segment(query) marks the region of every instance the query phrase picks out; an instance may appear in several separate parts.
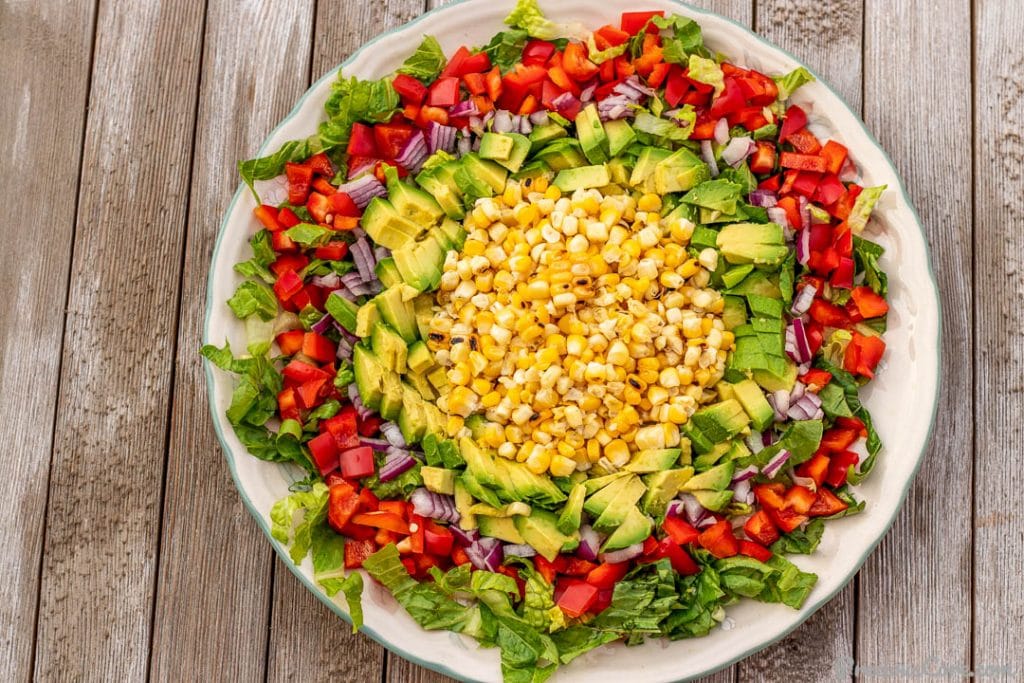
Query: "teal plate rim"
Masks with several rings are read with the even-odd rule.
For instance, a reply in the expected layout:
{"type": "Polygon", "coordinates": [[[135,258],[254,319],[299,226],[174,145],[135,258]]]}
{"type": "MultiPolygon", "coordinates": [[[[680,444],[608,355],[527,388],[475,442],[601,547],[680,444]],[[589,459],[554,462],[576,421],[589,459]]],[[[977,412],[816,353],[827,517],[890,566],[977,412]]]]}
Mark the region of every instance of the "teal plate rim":
{"type": "MultiPolygon", "coordinates": [[[[943,321],[941,295],[932,263],[930,248],[920,217],[906,190],[905,184],[890,156],[861,118],[832,86],[790,52],[779,47],[737,21],[715,12],[694,6],[681,0],[669,0],[696,14],[718,18],[743,30],[749,37],[783,54],[810,71],[815,77],[854,117],[871,143],[878,149],[898,180],[898,188],[903,200],[915,218],[915,226],[923,237],[928,275],[934,290],[936,305],[936,377],[941,370],[942,356],[941,340],[943,321]]],[[[891,528],[906,499],[934,435],[939,393],[936,388],[931,411],[929,430],[921,451],[917,454],[915,466],[900,495],[898,503],[880,533],[834,590],[803,606],[798,621],[771,640],[746,650],[723,664],[706,670],[678,682],[689,681],[724,669],[780,641],[802,625],[851,581],[891,528]]],[[[273,540],[268,522],[255,507],[242,485],[221,428],[215,408],[213,365],[204,360],[208,405],[213,425],[236,487],[249,513],[254,517],[279,557],[297,579],[334,613],[351,625],[350,615],[301,572],[282,545],[273,540]]],[[[268,143],[285,124],[299,112],[312,92],[324,82],[333,78],[362,52],[386,37],[414,26],[430,15],[451,9],[470,0],[454,0],[419,15],[414,19],[380,34],[359,47],[345,60],[319,78],[299,99],[289,113],[266,138],[255,156],[263,156],[268,143]]],[[[206,301],[203,330],[203,344],[209,343],[209,325],[213,310],[212,274],[226,231],[228,218],[236,203],[246,190],[244,183],[240,183],[227,208],[219,228],[207,276],[206,301]]],[[[418,665],[463,681],[472,681],[441,663],[428,662],[411,655],[384,635],[364,624],[359,630],[390,651],[418,665]]]]}

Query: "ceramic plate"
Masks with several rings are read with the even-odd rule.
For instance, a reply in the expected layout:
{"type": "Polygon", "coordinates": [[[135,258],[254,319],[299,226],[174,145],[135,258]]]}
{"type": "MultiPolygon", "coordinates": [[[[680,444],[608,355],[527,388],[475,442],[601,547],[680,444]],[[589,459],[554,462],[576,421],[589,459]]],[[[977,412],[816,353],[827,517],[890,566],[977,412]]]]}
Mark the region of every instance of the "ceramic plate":
{"type": "MultiPolygon", "coordinates": [[[[649,683],[684,680],[706,674],[751,655],[793,630],[839,591],[850,580],[888,529],[911,483],[927,444],[936,404],[939,357],[939,302],[922,228],[891,161],[856,116],[833,90],[820,81],[802,87],[793,100],[808,111],[814,133],[845,143],[861,171],[862,186],[888,185],[866,235],[886,247],[882,264],[890,277],[888,347],[882,370],[863,394],[885,446],[871,477],[858,489],[867,506],[864,514],[830,522],[818,551],[811,556],[793,558],[803,570],[817,573],[820,579],[802,610],[746,600],[729,608],[727,620],[707,637],[674,642],[652,640],[640,647],[603,646],[559,670],[555,681],[614,682],[639,679],[649,683]]],[[[396,69],[426,34],[435,35],[449,55],[461,44],[484,45],[501,27],[513,0],[468,0],[452,3],[367,43],[339,67],[345,75],[375,80],[396,69]]],[[[423,631],[382,588],[368,581],[364,597],[365,633],[406,659],[464,680],[500,681],[499,660],[496,649],[479,649],[474,641],[454,634],[423,631]]],[[[801,65],[795,58],[728,19],[670,0],[601,0],[561,0],[541,3],[554,21],[582,21],[589,29],[617,20],[623,10],[662,9],[694,18],[701,24],[707,45],[739,64],[777,75],[801,65]]],[[[233,377],[206,365],[211,414],[231,471],[242,498],[281,557],[302,582],[341,617],[347,619],[343,602],[330,600],[313,584],[311,562],[293,566],[283,546],[270,539],[268,513],[298,473],[247,455],[224,416],[233,388],[233,377]]],[[[204,342],[244,348],[244,327],[224,304],[241,281],[232,264],[250,258],[248,239],[258,228],[252,213],[253,197],[240,186],[226,214],[218,236],[209,277],[204,342]]],[[[275,150],[285,141],[314,134],[337,69],[318,80],[264,143],[261,155],[275,150]]]]}

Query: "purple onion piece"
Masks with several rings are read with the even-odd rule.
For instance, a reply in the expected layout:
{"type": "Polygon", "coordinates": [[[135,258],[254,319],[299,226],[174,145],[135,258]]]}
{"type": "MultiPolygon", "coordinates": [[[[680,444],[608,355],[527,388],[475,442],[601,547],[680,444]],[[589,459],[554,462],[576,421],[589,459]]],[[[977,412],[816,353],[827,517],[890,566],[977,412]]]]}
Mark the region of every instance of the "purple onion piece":
{"type": "Polygon", "coordinates": [[[766,447],[760,434],[753,432],[745,438],[745,442],[753,454],[758,453],[766,447]]]}
{"type": "Polygon", "coordinates": [[[406,441],[398,425],[393,422],[386,422],[381,425],[380,430],[385,439],[393,446],[400,448],[405,448],[407,445],[406,441]]]}
{"type": "Polygon", "coordinates": [[[790,310],[791,314],[795,316],[801,316],[808,311],[817,291],[815,285],[805,285],[798,293],[794,300],[790,310]]]}
{"type": "Polygon", "coordinates": [[[770,221],[779,225],[785,229],[789,229],[792,227],[789,222],[786,212],[783,208],[776,206],[767,207],[767,213],[770,221]]]}
{"type": "Polygon", "coordinates": [[[733,500],[738,503],[749,504],[753,503],[754,497],[752,490],[752,485],[750,479],[746,479],[734,483],[732,486],[733,494],[733,500]]]}
{"type": "Polygon", "coordinates": [[[714,142],[720,145],[726,145],[729,141],[729,128],[727,120],[724,118],[720,118],[716,125],[713,132],[714,142]]]}
{"type": "Polygon", "coordinates": [[[386,187],[374,176],[370,174],[366,174],[338,187],[338,191],[348,194],[352,200],[360,209],[364,209],[369,203],[372,198],[377,197],[386,196],[387,192],[386,187]]]}
{"type": "Polygon", "coordinates": [[[495,112],[492,124],[492,131],[496,133],[509,133],[513,131],[513,123],[511,113],[505,110],[499,110],[495,112]]]}
{"type": "Polygon", "coordinates": [[[509,544],[504,546],[504,554],[507,556],[513,556],[527,558],[536,556],[537,552],[532,546],[525,544],[509,544]]]}
{"type": "Polygon", "coordinates": [[[417,131],[408,141],[398,156],[395,158],[395,162],[410,172],[415,173],[421,168],[423,163],[429,155],[429,149],[425,138],[421,131],[417,131]]]}
{"type": "Polygon", "coordinates": [[[432,492],[424,488],[418,488],[410,496],[410,501],[416,514],[431,519],[437,519],[456,525],[460,517],[455,507],[453,497],[432,492]]]}
{"type": "Polygon", "coordinates": [[[533,125],[544,125],[549,122],[549,118],[547,110],[540,110],[530,115],[530,120],[533,125]]]}
{"type": "Polygon", "coordinates": [[[464,530],[456,524],[449,526],[449,530],[461,546],[469,546],[476,542],[480,539],[480,535],[478,529],[464,530]]]}
{"type": "Polygon", "coordinates": [[[597,560],[598,550],[600,546],[600,538],[597,531],[588,525],[582,525],[580,529],[580,543],[575,554],[582,559],[592,561],[597,560]]]}
{"type": "Polygon", "coordinates": [[[774,478],[790,458],[792,454],[787,450],[783,449],[768,462],[762,470],[762,474],[770,479],[774,478]]]}
{"type": "Polygon", "coordinates": [[[386,452],[392,447],[386,440],[382,439],[367,437],[360,437],[360,444],[364,446],[370,446],[374,451],[381,452],[386,452]]]}
{"type": "Polygon", "coordinates": [[[757,475],[759,471],[757,467],[753,465],[750,465],[745,468],[733,473],[732,482],[735,483],[748,480],[757,475]]]}
{"type": "Polygon", "coordinates": [[[361,237],[354,242],[351,246],[351,251],[353,259],[362,282],[367,282],[373,280],[376,276],[374,270],[376,263],[370,243],[365,237],[361,237]]]}
{"type": "Polygon", "coordinates": [[[777,194],[770,190],[757,189],[751,192],[748,197],[748,200],[751,205],[768,209],[777,205],[777,194]]]}
{"type": "Polygon", "coordinates": [[[449,108],[449,114],[453,117],[459,117],[480,116],[480,111],[474,99],[468,99],[458,103],[449,108]]]}
{"type": "Polygon", "coordinates": [[[321,335],[325,334],[329,330],[333,328],[333,319],[328,313],[310,327],[311,331],[321,335]]]}
{"type": "Polygon", "coordinates": [[[685,507],[683,501],[678,499],[669,500],[666,510],[666,516],[681,517],[685,517],[685,507]]]}
{"type": "Polygon", "coordinates": [[[742,164],[746,159],[756,148],[756,145],[750,137],[738,137],[731,139],[721,153],[721,157],[724,162],[735,168],[742,164]]]}
{"type": "Polygon", "coordinates": [[[332,273],[322,276],[315,276],[311,278],[310,283],[316,286],[328,289],[337,289],[341,284],[340,276],[336,273],[332,273]]]}
{"type": "Polygon", "coordinates": [[[709,167],[712,177],[717,177],[719,171],[710,140],[701,140],[700,145],[702,158],[709,167]]]}
{"type": "Polygon", "coordinates": [[[800,230],[796,245],[796,255],[798,262],[805,266],[808,263],[810,255],[810,247],[809,243],[810,237],[810,229],[800,230]]]}
{"type": "Polygon", "coordinates": [[[349,167],[346,179],[351,180],[359,176],[365,172],[372,170],[380,160],[371,158],[362,158],[358,164],[349,167]]]}
{"type": "Polygon", "coordinates": [[[387,452],[386,460],[379,469],[378,474],[380,481],[385,482],[394,479],[414,466],[416,461],[409,452],[400,449],[390,448],[387,452]]]}
{"type": "Polygon", "coordinates": [[[613,563],[617,563],[629,561],[643,553],[643,543],[638,543],[622,549],[611,552],[607,552],[600,555],[600,559],[604,562],[613,563]]]}

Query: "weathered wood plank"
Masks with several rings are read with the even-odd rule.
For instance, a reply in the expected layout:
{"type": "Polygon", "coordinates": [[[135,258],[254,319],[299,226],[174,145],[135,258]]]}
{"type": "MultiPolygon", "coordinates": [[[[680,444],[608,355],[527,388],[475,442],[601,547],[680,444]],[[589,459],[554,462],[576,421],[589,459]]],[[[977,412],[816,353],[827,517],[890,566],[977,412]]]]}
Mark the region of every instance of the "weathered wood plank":
{"type": "MultiPolygon", "coordinates": [[[[317,600],[287,569],[279,560],[275,560],[274,589],[268,665],[268,680],[341,680],[364,681],[379,680],[382,676],[385,658],[383,648],[365,636],[353,634],[347,625],[317,600]]],[[[412,19],[423,11],[423,0],[391,0],[387,2],[353,3],[346,0],[321,0],[317,5],[311,78],[315,80],[342,61],[353,51],[375,35],[412,19]]]]}
{"type": "MultiPolygon", "coordinates": [[[[861,103],[862,3],[857,0],[821,4],[813,0],[763,0],[757,4],[756,29],[760,35],[792,53],[823,77],[859,113],[861,103]],[[837,42],[834,36],[843,36],[843,40],[837,42]]],[[[738,680],[778,681],[794,676],[802,680],[833,680],[835,662],[853,658],[855,591],[855,580],[796,631],[772,647],[738,665],[738,680]]]]}
{"type": "Polygon", "coordinates": [[[1017,498],[1024,484],[1024,474],[1006,456],[1024,451],[1024,349],[1019,336],[1024,324],[1024,311],[1019,303],[1024,287],[1024,241],[1020,227],[1024,219],[1024,203],[1019,192],[1024,180],[1024,51],[1013,27],[1024,26],[1024,7],[1019,3],[984,1],[975,3],[975,166],[985,177],[975,184],[976,265],[975,270],[975,330],[978,351],[974,409],[976,437],[975,464],[974,614],[973,665],[976,672],[989,671],[992,678],[1020,679],[1024,674],[1024,653],[1019,645],[1024,637],[1024,535],[1020,532],[1024,518],[1016,505],[1006,503],[1017,498]]]}
{"type": "Polygon", "coordinates": [[[31,677],[34,632],[55,410],[73,229],[95,12],[91,2],[56,2],[0,5],[0,43],[6,46],[0,58],[0,77],[6,94],[0,101],[0,130],[5,131],[5,151],[0,160],[0,173],[8,184],[4,220],[0,222],[0,239],[4,245],[38,245],[31,255],[18,248],[0,251],[0,319],[0,382],[4,419],[0,425],[0,443],[8,444],[0,456],[0,534],[9,548],[0,558],[0,571],[4,584],[0,606],[0,680],[25,681],[31,677]],[[45,241],[39,241],[40,230],[45,230],[45,241]]]}
{"type": "MultiPolygon", "coordinates": [[[[203,5],[194,3],[100,3],[84,150],[56,426],[41,585],[35,673],[39,680],[143,680],[147,674],[165,447],[184,226],[202,35],[203,5]]],[[[53,190],[34,197],[35,206],[53,190]]],[[[39,133],[54,134],[52,126],[39,133]]]]}
{"type": "MultiPolygon", "coordinates": [[[[972,393],[972,291],[971,138],[971,14],[968,0],[937,0],[927,3],[904,1],[866,4],[864,60],[864,118],[894,159],[926,228],[941,295],[943,314],[943,358],[940,406],[953,406],[972,393]],[[942,125],[931,125],[922,120],[921,102],[942,102],[942,125]]],[[[937,666],[968,668],[970,661],[971,611],[971,529],[964,519],[972,489],[972,436],[974,428],[971,410],[940,409],[931,446],[897,522],[860,574],[856,649],[858,665],[866,667],[910,667],[918,671],[892,670],[886,680],[918,680],[937,666]],[[950,506],[948,496],[936,494],[954,487],[962,504],[950,506]]]]}
{"type": "Polygon", "coordinates": [[[288,3],[239,3],[215,0],[208,7],[186,246],[177,357],[165,493],[151,660],[151,680],[209,680],[254,681],[264,679],[272,573],[272,552],[235,490],[209,420],[202,364],[197,361],[205,303],[206,277],[221,218],[238,184],[236,159],[256,152],[263,137],[290,109],[308,83],[313,19],[313,1],[304,0],[288,3]]]}

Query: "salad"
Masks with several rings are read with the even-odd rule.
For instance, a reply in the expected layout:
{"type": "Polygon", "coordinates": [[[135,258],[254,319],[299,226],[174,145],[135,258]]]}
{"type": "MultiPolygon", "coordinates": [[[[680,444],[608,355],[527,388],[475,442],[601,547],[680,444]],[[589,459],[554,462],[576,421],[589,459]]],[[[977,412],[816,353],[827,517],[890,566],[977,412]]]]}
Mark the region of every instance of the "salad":
{"type": "Polygon", "coordinates": [[[227,304],[248,330],[246,351],[206,345],[203,356],[239,378],[226,416],[252,456],[305,472],[271,511],[272,531],[298,564],[311,554],[314,578],[329,596],[345,594],[355,629],[361,625],[362,572],[383,585],[423,628],[451,630],[498,649],[505,681],[542,681],[579,655],[609,642],[702,637],[723,622],[727,606],[744,598],[801,608],[817,579],[786,557],[815,551],[827,520],[862,511],[854,488],[870,471],[882,446],[858,392],[874,376],[885,349],[887,279],[878,262],[883,250],[863,234],[883,187],[863,188],[845,146],[812,133],[807,113],[788,99],[813,77],[804,69],[774,76],[739,66],[706,48],[697,22],[659,12],[626,12],[619,23],[591,30],[548,20],[534,0],[521,0],[489,44],[445,53],[429,35],[393,76],[370,82],[338,75],[317,133],[238,167],[257,200],[251,258],[234,267],[245,278],[227,304]]]}

